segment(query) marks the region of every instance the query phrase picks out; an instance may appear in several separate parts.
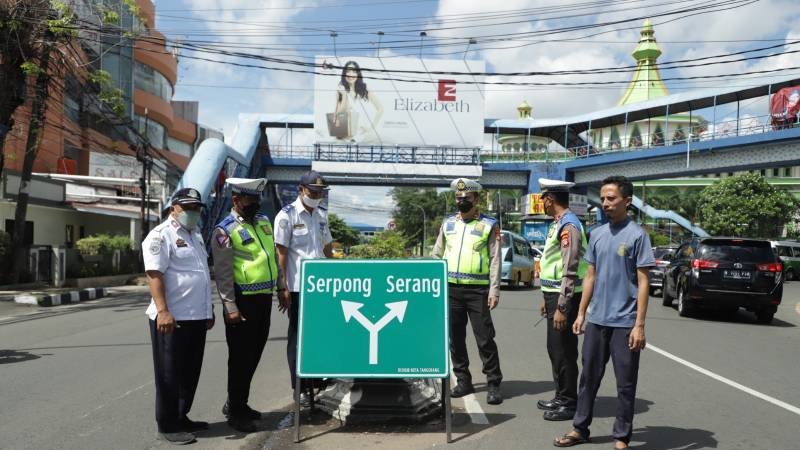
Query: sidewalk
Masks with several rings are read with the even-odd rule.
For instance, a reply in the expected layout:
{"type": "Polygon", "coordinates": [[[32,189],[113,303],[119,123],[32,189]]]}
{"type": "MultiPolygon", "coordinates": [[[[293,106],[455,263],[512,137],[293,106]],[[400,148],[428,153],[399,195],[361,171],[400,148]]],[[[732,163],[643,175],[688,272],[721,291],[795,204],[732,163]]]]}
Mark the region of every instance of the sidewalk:
{"type": "MultiPolygon", "coordinates": [[[[7,301],[25,305],[40,306],[46,307],[77,303],[84,301],[98,299],[107,296],[110,288],[117,287],[92,287],[80,289],[74,288],[56,288],[39,285],[20,285],[16,286],[0,286],[0,301],[7,301]]],[[[136,279],[133,285],[142,285],[142,280],[136,279]]]]}

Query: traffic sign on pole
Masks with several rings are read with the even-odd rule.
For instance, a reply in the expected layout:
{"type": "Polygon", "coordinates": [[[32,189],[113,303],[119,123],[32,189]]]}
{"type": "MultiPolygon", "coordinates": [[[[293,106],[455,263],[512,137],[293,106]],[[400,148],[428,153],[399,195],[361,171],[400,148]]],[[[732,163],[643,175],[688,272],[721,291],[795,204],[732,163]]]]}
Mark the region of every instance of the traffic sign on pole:
{"type": "Polygon", "coordinates": [[[377,378],[444,378],[449,376],[449,333],[446,264],[443,260],[307,260],[302,262],[298,335],[297,371],[298,377],[377,378]]]}

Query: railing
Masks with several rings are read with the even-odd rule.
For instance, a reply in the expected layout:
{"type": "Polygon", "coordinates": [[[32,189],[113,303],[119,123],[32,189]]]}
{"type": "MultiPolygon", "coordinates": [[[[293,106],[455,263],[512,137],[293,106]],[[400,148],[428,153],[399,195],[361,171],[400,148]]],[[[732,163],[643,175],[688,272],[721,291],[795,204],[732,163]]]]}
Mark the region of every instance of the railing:
{"type": "Polygon", "coordinates": [[[480,165],[480,148],[465,148],[438,146],[371,146],[332,144],[317,144],[312,146],[270,146],[270,154],[273,158],[308,159],[319,161],[375,163],[430,164],[437,165],[480,165]]]}

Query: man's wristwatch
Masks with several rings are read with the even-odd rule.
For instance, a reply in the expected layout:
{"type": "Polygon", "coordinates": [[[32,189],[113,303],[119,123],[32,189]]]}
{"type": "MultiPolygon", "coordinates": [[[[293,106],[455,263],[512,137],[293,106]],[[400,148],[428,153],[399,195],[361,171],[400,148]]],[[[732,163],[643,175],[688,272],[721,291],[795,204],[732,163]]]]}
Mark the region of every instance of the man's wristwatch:
{"type": "Polygon", "coordinates": [[[568,309],[568,304],[566,303],[562,303],[564,304],[558,304],[557,307],[558,310],[563,313],[566,313],[568,309]]]}

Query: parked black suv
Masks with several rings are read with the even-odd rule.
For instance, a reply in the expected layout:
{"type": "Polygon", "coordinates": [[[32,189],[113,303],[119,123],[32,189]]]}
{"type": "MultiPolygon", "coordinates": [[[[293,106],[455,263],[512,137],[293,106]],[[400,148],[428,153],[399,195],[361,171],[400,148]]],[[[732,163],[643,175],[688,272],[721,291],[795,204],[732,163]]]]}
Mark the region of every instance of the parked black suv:
{"type": "Polygon", "coordinates": [[[677,247],[673,246],[667,246],[663,247],[652,247],[656,265],[650,268],[649,273],[649,291],[651,296],[655,294],[656,291],[662,289],[663,285],[664,274],[673,258],[677,247]]]}
{"type": "Polygon", "coordinates": [[[680,246],[666,270],[662,292],[664,306],[670,306],[674,297],[678,299],[678,311],[681,316],[688,316],[695,308],[706,307],[732,311],[742,307],[755,313],[759,322],[770,323],[781,301],[783,290],[782,263],[772,250],[770,242],[765,240],[734,238],[697,238],[680,246]]]}

